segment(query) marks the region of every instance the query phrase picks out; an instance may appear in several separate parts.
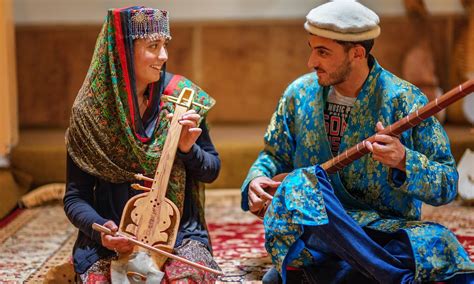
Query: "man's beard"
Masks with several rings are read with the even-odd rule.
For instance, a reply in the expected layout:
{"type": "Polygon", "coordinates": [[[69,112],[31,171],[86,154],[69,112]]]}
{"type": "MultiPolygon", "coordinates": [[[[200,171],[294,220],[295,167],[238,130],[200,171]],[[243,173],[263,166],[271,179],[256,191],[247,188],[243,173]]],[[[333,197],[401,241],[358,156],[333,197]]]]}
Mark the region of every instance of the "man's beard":
{"type": "Polygon", "coordinates": [[[341,83],[345,81],[351,72],[352,70],[348,57],[346,57],[342,64],[333,72],[331,73],[326,73],[327,77],[327,79],[323,81],[319,77],[318,80],[319,85],[324,87],[336,85],[341,83]]]}

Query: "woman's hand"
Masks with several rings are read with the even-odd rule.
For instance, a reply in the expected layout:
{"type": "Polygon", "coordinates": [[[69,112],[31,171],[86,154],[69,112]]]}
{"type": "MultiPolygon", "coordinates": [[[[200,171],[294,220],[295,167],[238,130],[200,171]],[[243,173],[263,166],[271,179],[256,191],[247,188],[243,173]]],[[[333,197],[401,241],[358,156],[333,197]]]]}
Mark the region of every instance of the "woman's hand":
{"type": "MultiPolygon", "coordinates": [[[[405,162],[406,164],[406,153],[404,145],[400,141],[397,137],[392,136],[388,135],[376,134],[375,137],[375,142],[371,143],[367,141],[364,142],[366,146],[372,154],[373,159],[374,159],[389,167],[398,169],[404,172],[406,171],[405,162]]],[[[376,123],[376,131],[379,132],[383,130],[384,128],[381,122],[376,123]]]]}
{"type": "MultiPolygon", "coordinates": [[[[179,122],[183,127],[181,132],[180,139],[178,145],[179,150],[183,153],[188,153],[202,132],[202,129],[198,128],[198,123],[201,117],[195,110],[190,110],[185,113],[182,116],[179,120],[179,122]]],[[[173,117],[173,112],[167,115],[168,120],[173,117]]]]}
{"type": "MultiPolygon", "coordinates": [[[[126,238],[120,237],[116,237],[109,235],[105,234],[101,232],[101,241],[103,246],[110,250],[112,250],[118,253],[122,254],[126,254],[132,252],[134,245],[133,243],[129,242],[126,238]]],[[[109,229],[113,232],[117,232],[118,228],[116,224],[111,220],[110,220],[103,224],[103,226],[109,229]]]]}

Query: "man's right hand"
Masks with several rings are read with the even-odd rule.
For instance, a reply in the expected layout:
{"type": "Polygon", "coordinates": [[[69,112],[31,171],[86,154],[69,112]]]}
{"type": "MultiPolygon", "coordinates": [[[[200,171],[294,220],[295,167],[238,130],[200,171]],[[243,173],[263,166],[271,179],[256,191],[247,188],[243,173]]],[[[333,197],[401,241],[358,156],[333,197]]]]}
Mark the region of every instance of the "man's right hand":
{"type": "MultiPolygon", "coordinates": [[[[116,237],[109,235],[105,234],[101,232],[101,241],[103,246],[110,250],[112,250],[118,253],[124,254],[132,252],[134,245],[133,243],[129,242],[126,238],[122,237],[116,237]]],[[[109,229],[113,232],[117,232],[118,228],[114,221],[110,220],[103,224],[103,226],[109,229]]]]}
{"type": "Polygon", "coordinates": [[[282,182],[277,182],[267,177],[258,177],[252,180],[249,185],[248,196],[248,203],[250,212],[259,217],[263,217],[261,213],[263,208],[265,213],[266,208],[273,198],[272,195],[281,183],[282,182]]]}

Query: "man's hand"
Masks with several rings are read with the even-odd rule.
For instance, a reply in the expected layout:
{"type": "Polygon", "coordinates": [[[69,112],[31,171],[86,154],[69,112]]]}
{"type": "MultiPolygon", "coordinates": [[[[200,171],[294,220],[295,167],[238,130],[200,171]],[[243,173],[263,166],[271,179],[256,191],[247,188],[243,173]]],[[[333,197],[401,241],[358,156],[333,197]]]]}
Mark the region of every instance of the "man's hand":
{"type": "MultiPolygon", "coordinates": [[[[398,138],[393,136],[380,134],[375,134],[375,143],[371,143],[365,140],[365,145],[372,154],[373,159],[374,159],[391,168],[396,168],[404,172],[406,171],[405,165],[406,161],[406,155],[405,148],[398,138]]],[[[377,122],[376,127],[377,132],[381,132],[384,128],[381,122],[377,122]]]]}
{"type": "Polygon", "coordinates": [[[257,177],[251,181],[249,185],[248,196],[248,203],[250,212],[259,217],[263,217],[259,215],[264,208],[266,211],[266,208],[273,197],[269,192],[273,194],[278,187],[282,182],[277,182],[267,177],[257,177]]]}
{"type": "MultiPolygon", "coordinates": [[[[101,232],[101,241],[103,246],[110,250],[112,250],[118,253],[125,254],[132,252],[134,245],[133,243],[129,242],[126,238],[120,237],[116,237],[109,235],[105,234],[101,232]]],[[[117,232],[118,228],[116,224],[111,220],[110,220],[103,224],[103,226],[109,229],[113,232],[117,232]]]]}
{"type": "MultiPolygon", "coordinates": [[[[195,110],[190,110],[185,113],[182,116],[179,120],[179,124],[183,125],[178,145],[179,150],[184,153],[188,153],[191,149],[194,143],[195,143],[203,130],[198,127],[198,123],[201,116],[197,114],[195,110]]],[[[167,115],[168,120],[173,117],[173,112],[167,115]]]]}

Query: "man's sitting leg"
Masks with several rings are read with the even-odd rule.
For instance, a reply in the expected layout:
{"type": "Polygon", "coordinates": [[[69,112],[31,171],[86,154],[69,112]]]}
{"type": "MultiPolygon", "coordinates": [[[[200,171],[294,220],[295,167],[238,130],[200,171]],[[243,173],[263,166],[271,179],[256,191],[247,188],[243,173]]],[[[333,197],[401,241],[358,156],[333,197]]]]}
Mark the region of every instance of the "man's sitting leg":
{"type": "Polygon", "coordinates": [[[321,226],[305,226],[305,232],[301,239],[305,242],[307,248],[313,251],[317,263],[322,253],[333,253],[346,262],[352,267],[370,279],[371,278],[383,283],[409,283],[413,281],[415,268],[414,262],[409,244],[403,241],[395,240],[388,242],[386,246],[382,246],[371,238],[346,212],[342,205],[337,198],[331,188],[322,187],[322,192],[329,221],[329,223],[321,226]]]}

